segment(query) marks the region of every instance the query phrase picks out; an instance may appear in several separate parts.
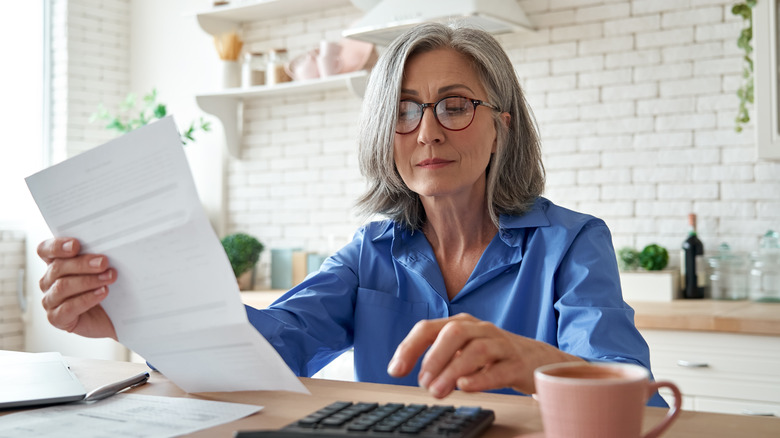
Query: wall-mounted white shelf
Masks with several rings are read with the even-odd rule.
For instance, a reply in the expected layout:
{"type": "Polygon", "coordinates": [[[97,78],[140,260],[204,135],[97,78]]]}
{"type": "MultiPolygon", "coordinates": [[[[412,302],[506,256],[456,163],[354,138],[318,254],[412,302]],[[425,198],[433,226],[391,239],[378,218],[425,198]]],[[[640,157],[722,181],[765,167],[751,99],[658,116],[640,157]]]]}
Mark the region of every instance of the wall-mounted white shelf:
{"type": "Polygon", "coordinates": [[[287,82],[271,86],[258,86],[247,88],[241,88],[229,89],[219,92],[203,94],[196,96],[197,103],[202,110],[219,118],[224,128],[228,152],[234,157],[238,157],[243,133],[243,120],[239,115],[244,99],[285,95],[286,96],[346,88],[358,96],[363,97],[369,73],[364,70],[309,80],[287,82]]]}
{"type": "Polygon", "coordinates": [[[211,35],[217,35],[238,29],[243,22],[281,18],[296,14],[313,12],[350,5],[350,0],[260,0],[251,2],[245,2],[235,5],[227,5],[214,7],[195,14],[201,28],[211,35]]]}

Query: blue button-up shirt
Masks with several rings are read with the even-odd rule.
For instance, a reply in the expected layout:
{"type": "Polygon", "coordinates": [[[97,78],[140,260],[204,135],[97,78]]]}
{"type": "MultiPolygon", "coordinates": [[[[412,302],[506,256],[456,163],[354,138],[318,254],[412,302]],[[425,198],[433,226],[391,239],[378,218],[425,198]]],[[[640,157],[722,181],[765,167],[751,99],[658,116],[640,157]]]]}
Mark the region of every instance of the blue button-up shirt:
{"type": "MultiPolygon", "coordinates": [[[[355,374],[358,381],[415,385],[420,364],[405,378],[393,378],[386,373],[387,366],[396,348],[416,323],[422,319],[443,318],[465,312],[513,333],[548,343],[568,353],[590,361],[610,361],[636,363],[649,369],[649,349],[633,322],[633,311],[622,299],[616,259],[609,230],[602,220],[559,207],[540,197],[529,212],[521,216],[500,216],[500,231],[490,243],[461,291],[450,301],[432,248],[422,232],[411,232],[390,221],[373,222],[360,229],[351,242],[325,261],[321,268],[266,309],[247,309],[250,321],[276,349],[296,374],[309,377],[348,348],[354,347],[355,374]]],[[[657,395],[652,404],[664,405],[657,395]]]]}

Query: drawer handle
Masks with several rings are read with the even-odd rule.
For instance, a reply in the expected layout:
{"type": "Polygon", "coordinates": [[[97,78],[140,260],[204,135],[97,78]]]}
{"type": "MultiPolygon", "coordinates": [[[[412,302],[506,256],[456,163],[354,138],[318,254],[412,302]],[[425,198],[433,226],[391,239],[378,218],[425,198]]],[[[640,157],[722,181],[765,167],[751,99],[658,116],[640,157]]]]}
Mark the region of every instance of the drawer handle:
{"type": "Polygon", "coordinates": [[[748,409],[743,409],[740,413],[744,415],[757,416],[762,416],[773,417],[776,415],[772,412],[766,411],[755,411],[748,409]]]}
{"type": "Polygon", "coordinates": [[[688,368],[705,368],[709,367],[709,364],[705,362],[699,362],[683,360],[678,360],[677,363],[678,366],[688,368]]]}

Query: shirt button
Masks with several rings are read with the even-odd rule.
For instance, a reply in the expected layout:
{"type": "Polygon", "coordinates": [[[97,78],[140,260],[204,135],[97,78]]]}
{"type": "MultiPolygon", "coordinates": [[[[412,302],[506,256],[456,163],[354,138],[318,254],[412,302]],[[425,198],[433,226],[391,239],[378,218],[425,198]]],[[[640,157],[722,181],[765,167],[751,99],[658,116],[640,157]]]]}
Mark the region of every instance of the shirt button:
{"type": "Polygon", "coordinates": [[[509,231],[505,231],[501,233],[501,237],[504,239],[508,239],[512,237],[512,233],[508,232],[509,231]]]}

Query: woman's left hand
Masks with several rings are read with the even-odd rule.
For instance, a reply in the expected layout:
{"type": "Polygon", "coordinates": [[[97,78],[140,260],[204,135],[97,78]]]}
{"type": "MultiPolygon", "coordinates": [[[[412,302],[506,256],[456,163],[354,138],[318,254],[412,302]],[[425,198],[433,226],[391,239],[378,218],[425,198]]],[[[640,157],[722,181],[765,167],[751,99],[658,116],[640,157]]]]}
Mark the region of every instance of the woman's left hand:
{"type": "Polygon", "coordinates": [[[398,347],[388,367],[388,373],[395,377],[402,377],[410,372],[421,355],[425,353],[418,378],[419,384],[437,398],[443,398],[457,388],[470,392],[475,392],[510,387],[520,392],[531,394],[535,392],[533,372],[537,367],[550,363],[574,361],[582,361],[582,359],[565,353],[549,344],[511,333],[467,314],[459,314],[452,317],[418,322],[398,347]]]}

